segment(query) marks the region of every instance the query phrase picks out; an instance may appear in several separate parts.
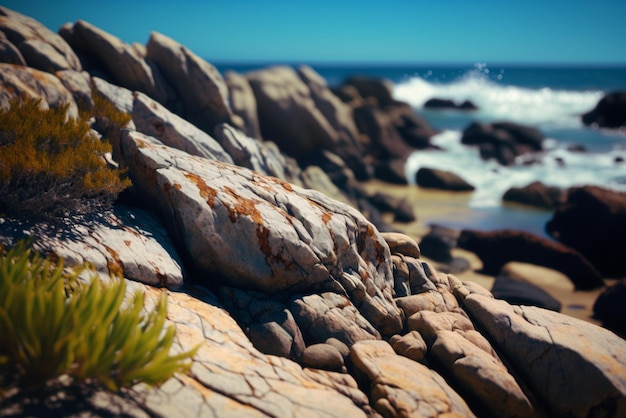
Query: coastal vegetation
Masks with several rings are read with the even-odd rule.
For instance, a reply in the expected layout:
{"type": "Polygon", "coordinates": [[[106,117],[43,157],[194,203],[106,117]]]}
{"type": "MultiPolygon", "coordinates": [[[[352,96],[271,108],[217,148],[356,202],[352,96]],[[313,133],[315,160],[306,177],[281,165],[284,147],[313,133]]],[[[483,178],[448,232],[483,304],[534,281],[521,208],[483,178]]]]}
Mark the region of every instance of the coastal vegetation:
{"type": "MultiPolygon", "coordinates": [[[[119,192],[130,186],[130,181],[122,176],[123,172],[107,165],[103,155],[111,151],[110,142],[99,138],[89,125],[88,120],[94,112],[106,113],[106,108],[95,106],[93,112],[82,112],[78,118],[67,117],[68,103],[57,107],[43,108],[41,99],[24,98],[10,100],[8,108],[0,110],[0,195],[4,196],[0,203],[0,213],[21,218],[52,218],[65,215],[72,211],[88,211],[111,203],[119,192]]],[[[121,124],[126,122],[115,113],[114,123],[121,124]]]]}
{"type": "Polygon", "coordinates": [[[113,278],[107,284],[96,278],[86,283],[77,276],[90,270],[87,265],[67,271],[62,260],[55,263],[50,258],[37,255],[24,240],[12,248],[2,251],[0,258],[0,369],[0,390],[7,390],[12,387],[35,388],[61,376],[68,376],[75,384],[92,383],[114,391],[142,382],[158,386],[178,372],[186,371],[197,348],[174,355],[169,355],[176,335],[174,327],[165,327],[167,309],[167,297],[163,292],[154,309],[145,314],[143,293],[137,292],[126,298],[126,280],[113,278]]]}

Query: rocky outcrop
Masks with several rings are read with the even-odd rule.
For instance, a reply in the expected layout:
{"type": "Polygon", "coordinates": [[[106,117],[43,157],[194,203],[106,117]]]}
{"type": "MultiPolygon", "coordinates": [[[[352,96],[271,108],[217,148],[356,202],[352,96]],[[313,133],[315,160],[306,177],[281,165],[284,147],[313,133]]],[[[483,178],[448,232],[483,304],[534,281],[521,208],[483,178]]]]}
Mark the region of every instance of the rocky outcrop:
{"type": "Polygon", "coordinates": [[[290,293],[323,287],[345,294],[366,318],[383,334],[393,334],[401,328],[401,317],[391,298],[393,283],[387,245],[376,229],[352,208],[333,201],[320,193],[300,188],[271,177],[267,177],[239,167],[191,156],[138,133],[126,133],[122,140],[122,157],[136,188],[159,210],[169,229],[197,272],[202,276],[215,278],[206,284],[213,286],[220,276],[227,277],[230,284],[241,288],[261,291],[268,294],[290,293]]]}
{"type": "Polygon", "coordinates": [[[13,64],[26,66],[27,65],[25,60],[17,47],[11,43],[3,32],[0,32],[0,62],[9,64],[13,64]]]}
{"type": "Polygon", "coordinates": [[[261,142],[244,134],[244,133],[227,124],[220,124],[215,127],[214,135],[216,139],[233,160],[234,164],[241,167],[245,167],[265,175],[273,176],[293,184],[302,185],[302,171],[296,161],[289,157],[283,154],[275,143],[268,141],[261,142]]]}
{"type": "MultiPolygon", "coordinates": [[[[414,239],[401,233],[382,233],[357,210],[308,188],[314,184],[378,216],[367,194],[354,183],[354,173],[336,152],[357,137],[340,135],[345,108],[330,96],[322,80],[304,66],[284,84],[275,79],[269,92],[280,92],[278,102],[306,104],[301,111],[312,111],[337,135],[333,149],[306,156],[314,165],[300,167],[271,141],[261,141],[242,132],[245,110],[225,111],[228,95],[204,62],[183,47],[157,34],[148,48],[138,45],[128,46],[139,62],[156,65],[148,56],[162,52],[183,90],[196,88],[202,97],[188,99],[212,122],[203,127],[180,118],[186,111],[99,78],[90,78],[95,93],[134,118],[116,139],[114,156],[132,178],[134,187],[124,193],[124,201],[142,204],[149,212],[117,203],[113,210],[56,226],[15,222],[7,218],[0,218],[0,242],[9,245],[24,234],[35,235],[34,248],[55,258],[64,257],[67,268],[89,260],[100,275],[121,274],[128,278],[126,291],[143,293],[147,313],[164,293],[168,301],[167,323],[177,331],[173,354],[199,346],[189,373],[178,374],[157,388],[138,384],[121,396],[90,387],[87,394],[63,386],[64,379],[47,386],[36,402],[19,390],[0,394],[0,411],[11,416],[244,416],[319,416],[334,417],[457,416],[532,417],[557,416],[623,416],[626,412],[626,342],[607,330],[538,308],[511,306],[474,282],[462,282],[421,259],[421,250],[414,239]]],[[[458,241],[482,254],[485,267],[497,270],[511,256],[562,263],[579,288],[595,285],[596,272],[575,252],[522,236],[492,236],[465,231],[458,241]]],[[[419,147],[420,126],[409,106],[393,101],[388,85],[361,80],[341,89],[349,107],[370,106],[386,118],[386,129],[411,148],[419,147]]],[[[9,98],[15,85],[55,106],[60,102],[50,85],[76,101],[85,96],[86,75],[75,70],[56,71],[54,75],[15,65],[0,64],[3,84],[9,98]]],[[[380,164],[369,134],[358,132],[365,147],[363,162],[380,164]]],[[[74,25],[61,29],[70,40],[74,25]]],[[[98,115],[94,127],[107,122],[98,115]]]]}
{"type": "Polygon", "coordinates": [[[453,172],[427,167],[422,167],[417,172],[415,176],[416,184],[421,187],[462,192],[473,191],[475,187],[453,172]]]}
{"type": "Polygon", "coordinates": [[[626,252],[626,193],[613,191],[596,186],[573,187],[567,190],[565,201],[555,212],[552,218],[546,225],[546,231],[554,238],[580,252],[599,270],[608,277],[621,277],[626,275],[626,266],[624,262],[624,256],[626,252]]]}
{"type": "Polygon", "coordinates": [[[175,100],[174,92],[161,73],[156,67],[139,55],[133,47],[125,43],[118,38],[87,22],[80,20],[73,25],[67,39],[71,46],[82,54],[87,55],[112,82],[129,89],[143,92],[161,103],[166,104],[175,100]]]}
{"type": "Polygon", "coordinates": [[[513,187],[507,190],[501,199],[506,202],[513,202],[537,207],[541,208],[552,209],[556,208],[561,202],[564,193],[560,188],[552,186],[547,186],[541,182],[535,181],[523,187],[513,187]]]}
{"type": "Polygon", "coordinates": [[[231,118],[231,110],[228,104],[228,89],[221,75],[214,66],[199,57],[184,46],[162,34],[153,31],[148,42],[146,59],[153,61],[173,88],[182,105],[182,115],[189,121],[210,134],[218,123],[228,123],[231,118]]]}
{"type": "Polygon", "coordinates": [[[585,417],[590,416],[620,416],[626,413],[626,373],[623,367],[623,360],[626,356],[626,343],[611,332],[582,321],[535,307],[512,306],[505,302],[474,295],[464,298],[464,306],[498,348],[504,352],[514,368],[525,380],[553,416],[585,417]]]}
{"type": "Polygon", "coordinates": [[[55,72],[56,77],[60,80],[63,85],[72,95],[76,103],[79,108],[88,110],[92,109],[94,104],[92,96],[91,81],[89,74],[85,71],[64,70],[55,72]]]}
{"type": "Polygon", "coordinates": [[[353,87],[358,95],[359,96],[367,101],[379,106],[384,106],[392,104],[395,100],[393,97],[393,83],[389,80],[364,76],[351,76],[344,81],[343,85],[353,87]]]}
{"type": "Polygon", "coordinates": [[[323,78],[309,66],[302,66],[297,69],[298,74],[310,90],[315,105],[326,119],[337,134],[336,143],[331,150],[333,152],[343,159],[346,164],[355,174],[358,179],[369,179],[367,166],[367,162],[362,159],[365,154],[365,145],[361,138],[354,120],[352,108],[345,104],[331,92],[323,78]]]}
{"type": "Polygon", "coordinates": [[[582,120],[584,124],[604,128],[619,128],[626,125],[626,92],[613,92],[605,96],[599,101],[594,109],[582,115],[582,120]]]}
{"type": "MultiPolygon", "coordinates": [[[[182,349],[187,350],[202,342],[201,347],[194,359],[190,375],[179,375],[171,379],[159,388],[136,387],[138,397],[143,399],[143,407],[153,415],[191,417],[202,415],[219,417],[224,416],[326,416],[339,418],[372,416],[367,398],[358,388],[355,380],[348,375],[306,369],[286,358],[261,354],[250,342],[239,326],[221,305],[215,295],[201,288],[191,293],[168,293],[168,317],[175,327],[182,349]]],[[[154,299],[158,296],[153,289],[141,287],[148,297],[154,299]]]]}
{"type": "Polygon", "coordinates": [[[473,417],[474,415],[465,402],[445,381],[442,377],[425,366],[395,353],[393,349],[386,341],[364,341],[356,344],[352,347],[350,357],[355,367],[365,376],[370,392],[370,396],[375,410],[382,415],[390,417],[405,416],[437,417],[449,414],[453,416],[473,417]]]}
{"type": "Polygon", "coordinates": [[[274,141],[288,154],[296,158],[304,158],[322,148],[333,150],[339,140],[337,132],[316,105],[310,89],[291,67],[273,67],[248,73],[247,78],[253,90],[257,103],[259,120],[262,134],[264,138],[274,141]]]}
{"type": "Polygon", "coordinates": [[[71,93],[67,90],[59,79],[51,74],[34,69],[11,64],[6,64],[0,63],[0,106],[7,107],[10,100],[21,97],[42,98],[42,107],[58,107],[62,104],[66,103],[69,105],[68,114],[73,117],[78,117],[78,108],[71,93]]]}
{"type": "Polygon", "coordinates": [[[593,289],[604,285],[601,275],[585,257],[576,251],[563,245],[523,231],[505,230],[486,232],[471,230],[463,230],[458,240],[458,247],[474,252],[483,261],[483,271],[488,274],[497,275],[501,268],[510,261],[518,261],[547,267],[562,272],[570,278],[578,290],[584,290],[593,289]]]}
{"type": "Polygon", "coordinates": [[[0,7],[0,33],[4,34],[4,40],[5,50],[10,52],[2,54],[10,59],[1,61],[16,64],[25,64],[36,69],[47,72],[67,70],[81,71],[82,67],[78,58],[70,46],[60,36],[44,26],[40,22],[4,7],[0,7]],[[19,55],[15,53],[19,50],[19,55]]]}
{"type": "Polygon", "coordinates": [[[132,112],[133,121],[137,131],[156,138],[168,146],[184,151],[189,154],[228,163],[234,162],[230,156],[215,139],[205,132],[178,116],[172,113],[160,104],[142,93],[134,93],[132,112]]]}
{"type": "Polygon", "coordinates": [[[541,151],[543,148],[543,134],[535,128],[525,126],[509,122],[504,122],[489,124],[474,122],[463,131],[461,142],[467,145],[478,145],[482,159],[496,159],[501,165],[514,165],[516,157],[527,153],[541,151]]]}

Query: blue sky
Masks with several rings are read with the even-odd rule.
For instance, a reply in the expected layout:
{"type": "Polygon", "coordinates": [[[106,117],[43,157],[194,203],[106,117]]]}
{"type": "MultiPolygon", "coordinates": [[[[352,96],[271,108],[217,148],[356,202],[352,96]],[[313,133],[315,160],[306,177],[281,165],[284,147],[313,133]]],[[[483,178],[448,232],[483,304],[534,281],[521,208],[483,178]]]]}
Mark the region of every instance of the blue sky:
{"type": "Polygon", "coordinates": [[[56,32],[63,23],[83,19],[128,42],[146,43],[151,31],[158,31],[176,40],[209,61],[292,62],[315,63],[330,62],[405,63],[626,63],[626,0],[475,0],[307,1],[290,0],[130,1],[90,1],[12,0],[1,4],[35,18],[56,32]]]}

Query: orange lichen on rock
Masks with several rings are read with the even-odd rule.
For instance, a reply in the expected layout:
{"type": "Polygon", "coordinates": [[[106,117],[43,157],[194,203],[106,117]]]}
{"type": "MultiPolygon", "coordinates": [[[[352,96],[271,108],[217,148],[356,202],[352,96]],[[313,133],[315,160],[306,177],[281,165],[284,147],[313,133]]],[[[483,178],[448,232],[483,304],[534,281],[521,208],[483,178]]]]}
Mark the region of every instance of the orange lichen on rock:
{"type": "Polygon", "coordinates": [[[192,181],[198,188],[202,198],[206,199],[208,205],[212,208],[214,207],[214,202],[217,195],[217,191],[206,184],[202,178],[195,174],[186,172],[184,173],[185,177],[192,181]]]}

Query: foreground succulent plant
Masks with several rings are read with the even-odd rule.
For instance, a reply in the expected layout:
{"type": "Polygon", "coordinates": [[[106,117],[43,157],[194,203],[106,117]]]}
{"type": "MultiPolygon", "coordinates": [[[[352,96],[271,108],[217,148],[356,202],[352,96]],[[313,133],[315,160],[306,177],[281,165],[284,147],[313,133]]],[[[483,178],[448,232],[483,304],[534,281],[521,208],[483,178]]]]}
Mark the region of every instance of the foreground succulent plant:
{"type": "Polygon", "coordinates": [[[29,388],[41,386],[53,379],[66,375],[75,383],[95,383],[114,391],[142,382],[153,385],[161,384],[178,372],[183,372],[190,367],[191,359],[199,347],[176,355],[169,355],[175,336],[174,327],[165,327],[167,308],[167,295],[163,292],[154,310],[146,314],[143,310],[144,298],[140,291],[125,300],[126,281],[113,277],[108,284],[94,278],[86,284],[77,278],[80,271],[68,273],[61,260],[57,263],[36,254],[23,241],[7,251],[0,252],[0,315],[0,384],[29,388]]]}

